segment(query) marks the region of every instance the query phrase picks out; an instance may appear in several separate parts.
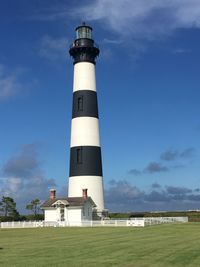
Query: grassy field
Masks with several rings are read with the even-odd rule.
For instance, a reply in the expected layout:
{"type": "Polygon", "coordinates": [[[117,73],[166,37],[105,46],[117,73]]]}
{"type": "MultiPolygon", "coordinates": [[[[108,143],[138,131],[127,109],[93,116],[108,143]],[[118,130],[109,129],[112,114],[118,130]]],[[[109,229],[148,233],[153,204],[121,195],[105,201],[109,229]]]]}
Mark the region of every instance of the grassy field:
{"type": "Polygon", "coordinates": [[[36,266],[34,267],[46,266],[93,267],[99,266],[132,267],[169,267],[167,266],[178,267],[196,267],[200,266],[200,223],[190,223],[186,224],[162,225],[143,228],[120,227],[90,228],[54,228],[16,229],[0,229],[0,267],[18,266],[22,267],[36,266]]]}

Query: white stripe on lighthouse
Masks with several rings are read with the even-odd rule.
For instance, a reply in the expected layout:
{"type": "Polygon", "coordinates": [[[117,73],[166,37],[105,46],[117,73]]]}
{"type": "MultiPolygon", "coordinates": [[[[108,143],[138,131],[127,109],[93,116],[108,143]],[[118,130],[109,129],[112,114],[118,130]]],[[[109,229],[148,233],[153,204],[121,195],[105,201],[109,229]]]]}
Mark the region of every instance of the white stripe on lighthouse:
{"type": "Polygon", "coordinates": [[[72,119],[71,130],[71,142],[70,147],[81,146],[96,146],[100,147],[99,127],[99,121],[97,118],[91,117],[78,117],[72,119]]]}
{"type": "Polygon", "coordinates": [[[80,90],[89,90],[96,91],[96,83],[95,70],[95,66],[93,63],[85,62],[79,62],[81,63],[76,63],[74,66],[74,79],[73,88],[73,92],[80,90]]]}
{"type": "Polygon", "coordinates": [[[74,177],[69,177],[69,181],[68,194],[69,197],[81,197],[82,195],[82,190],[83,188],[87,188],[88,190],[88,194],[93,200],[97,206],[97,209],[102,211],[103,209],[104,211],[104,202],[103,183],[103,178],[100,176],[72,176],[74,177]]]}

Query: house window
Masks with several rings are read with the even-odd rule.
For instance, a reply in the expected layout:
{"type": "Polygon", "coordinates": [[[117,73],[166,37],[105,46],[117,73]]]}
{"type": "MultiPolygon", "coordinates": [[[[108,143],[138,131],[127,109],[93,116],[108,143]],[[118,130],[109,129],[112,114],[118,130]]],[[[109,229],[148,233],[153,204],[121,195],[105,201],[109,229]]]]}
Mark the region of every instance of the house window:
{"type": "Polygon", "coordinates": [[[82,148],[78,148],[77,151],[77,162],[78,164],[82,164],[82,148]]]}
{"type": "Polygon", "coordinates": [[[78,111],[83,111],[83,96],[78,97],[78,101],[77,99],[78,103],[77,102],[78,105],[78,111]]]}

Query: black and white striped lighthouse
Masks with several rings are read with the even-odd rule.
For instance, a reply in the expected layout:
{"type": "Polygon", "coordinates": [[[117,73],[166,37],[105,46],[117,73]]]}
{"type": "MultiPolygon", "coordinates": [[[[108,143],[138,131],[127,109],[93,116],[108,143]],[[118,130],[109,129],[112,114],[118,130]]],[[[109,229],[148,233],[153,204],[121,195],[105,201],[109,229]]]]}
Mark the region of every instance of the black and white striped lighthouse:
{"type": "Polygon", "coordinates": [[[68,196],[71,197],[77,197],[82,196],[82,190],[87,188],[88,195],[92,198],[96,205],[98,214],[101,214],[104,210],[103,180],[102,173],[102,166],[101,151],[99,131],[99,122],[97,98],[95,70],[95,62],[96,58],[99,54],[99,49],[92,38],[92,28],[84,23],[76,28],[76,38],[69,51],[74,60],[74,70],[73,93],[73,103],[72,114],[71,133],[70,156],[70,168],[69,175],[68,196]]]}

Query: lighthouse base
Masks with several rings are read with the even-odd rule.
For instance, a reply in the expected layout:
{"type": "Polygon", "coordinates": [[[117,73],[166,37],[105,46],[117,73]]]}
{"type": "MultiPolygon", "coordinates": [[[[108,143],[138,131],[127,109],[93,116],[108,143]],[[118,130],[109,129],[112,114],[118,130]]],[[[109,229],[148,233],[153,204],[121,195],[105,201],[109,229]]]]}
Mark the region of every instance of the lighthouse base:
{"type": "Polygon", "coordinates": [[[82,195],[82,190],[87,188],[88,196],[91,197],[94,202],[96,206],[97,215],[98,214],[103,213],[104,209],[104,204],[103,185],[103,178],[100,176],[73,176],[69,178],[68,197],[81,197],[82,195]]]}

